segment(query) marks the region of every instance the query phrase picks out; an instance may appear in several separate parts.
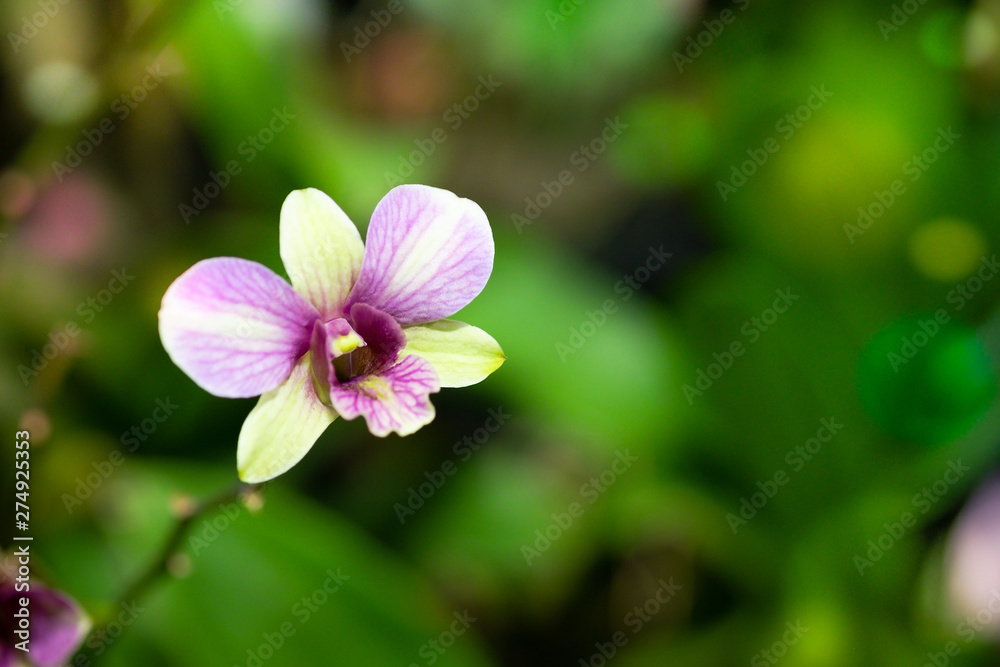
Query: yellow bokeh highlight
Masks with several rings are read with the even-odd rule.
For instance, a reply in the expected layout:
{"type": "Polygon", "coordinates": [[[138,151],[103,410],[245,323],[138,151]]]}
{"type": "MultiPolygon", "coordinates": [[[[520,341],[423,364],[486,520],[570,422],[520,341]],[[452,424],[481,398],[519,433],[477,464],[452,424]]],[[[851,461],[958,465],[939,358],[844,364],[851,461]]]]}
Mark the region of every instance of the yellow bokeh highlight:
{"type": "Polygon", "coordinates": [[[944,282],[951,282],[965,277],[973,271],[987,251],[987,243],[981,232],[973,225],[963,220],[952,218],[942,218],[927,223],[921,226],[911,235],[909,243],[909,253],[910,259],[917,271],[928,278],[944,282]]]}

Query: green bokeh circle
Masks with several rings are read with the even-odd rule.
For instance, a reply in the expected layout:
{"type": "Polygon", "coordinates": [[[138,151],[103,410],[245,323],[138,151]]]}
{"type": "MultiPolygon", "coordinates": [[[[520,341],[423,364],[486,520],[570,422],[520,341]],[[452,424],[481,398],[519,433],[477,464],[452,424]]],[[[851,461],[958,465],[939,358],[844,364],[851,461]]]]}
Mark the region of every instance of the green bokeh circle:
{"type": "Polygon", "coordinates": [[[964,434],[988,408],[996,396],[997,380],[993,362],[976,332],[952,319],[941,325],[931,315],[908,318],[894,324],[876,335],[862,353],[858,374],[860,399],[864,408],[878,427],[905,441],[926,444],[940,443],[964,434]]]}

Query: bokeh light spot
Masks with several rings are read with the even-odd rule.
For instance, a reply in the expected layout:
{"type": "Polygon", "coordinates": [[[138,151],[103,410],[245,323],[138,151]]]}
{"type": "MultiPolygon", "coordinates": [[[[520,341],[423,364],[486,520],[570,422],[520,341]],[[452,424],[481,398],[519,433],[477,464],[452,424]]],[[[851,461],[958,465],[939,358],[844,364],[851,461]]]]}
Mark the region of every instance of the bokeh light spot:
{"type": "Polygon", "coordinates": [[[960,436],[986,411],[996,396],[996,378],[992,361],[976,332],[957,322],[947,312],[943,325],[934,313],[905,319],[876,334],[863,353],[858,374],[860,401],[876,425],[902,440],[914,443],[935,444],[960,436]]]}
{"type": "Polygon", "coordinates": [[[716,147],[716,134],[706,113],[695,101],[677,100],[664,97],[652,97],[638,101],[626,109],[623,116],[630,125],[629,134],[622,142],[612,145],[614,158],[620,170],[631,179],[644,185],[671,184],[689,181],[698,176],[705,167],[716,147]]]}
{"type": "Polygon", "coordinates": [[[944,282],[951,282],[965,277],[973,271],[987,251],[987,244],[981,232],[973,225],[962,220],[951,218],[942,218],[922,225],[911,236],[909,242],[909,254],[911,262],[922,275],[932,279],[944,282]]]}
{"type": "Polygon", "coordinates": [[[29,74],[24,87],[25,104],[35,116],[44,121],[55,124],[68,124],[81,120],[96,104],[99,92],[99,84],[89,72],[75,63],[64,61],[55,61],[36,68],[29,74]]]}
{"type": "Polygon", "coordinates": [[[936,12],[925,21],[921,27],[919,38],[922,52],[929,61],[941,67],[952,68],[958,67],[962,61],[962,54],[964,22],[964,14],[957,10],[949,9],[936,12]]]}
{"type": "Polygon", "coordinates": [[[973,11],[969,16],[965,26],[964,41],[964,58],[967,65],[975,67],[987,64],[995,59],[1000,45],[1000,34],[994,21],[987,13],[979,11],[973,11]]]}

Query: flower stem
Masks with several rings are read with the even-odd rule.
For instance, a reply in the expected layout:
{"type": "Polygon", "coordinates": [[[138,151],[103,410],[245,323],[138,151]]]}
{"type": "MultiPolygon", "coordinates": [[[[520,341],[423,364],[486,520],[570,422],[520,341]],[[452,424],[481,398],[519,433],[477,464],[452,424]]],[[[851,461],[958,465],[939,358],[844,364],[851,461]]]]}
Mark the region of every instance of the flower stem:
{"type": "Polygon", "coordinates": [[[119,602],[126,602],[140,597],[158,579],[168,572],[171,559],[178,553],[189,526],[195,521],[224,503],[243,497],[259,489],[263,485],[240,483],[198,504],[179,512],[179,519],[157,557],[150,565],[144,574],[131,584],[119,598],[119,602]]]}
{"type": "MultiPolygon", "coordinates": [[[[251,484],[240,482],[224,491],[197,503],[189,501],[175,509],[178,519],[154,558],[144,572],[127,587],[107,613],[107,618],[94,627],[84,644],[87,648],[92,644],[105,648],[112,640],[106,631],[124,605],[143,598],[159,580],[171,572],[171,563],[181,552],[184,539],[191,525],[200,518],[219,510],[224,503],[240,498],[244,500],[262,488],[264,484],[251,484]]],[[[79,654],[87,653],[86,648],[81,647],[79,654]]],[[[93,664],[93,655],[90,661],[82,664],[93,664]]]]}

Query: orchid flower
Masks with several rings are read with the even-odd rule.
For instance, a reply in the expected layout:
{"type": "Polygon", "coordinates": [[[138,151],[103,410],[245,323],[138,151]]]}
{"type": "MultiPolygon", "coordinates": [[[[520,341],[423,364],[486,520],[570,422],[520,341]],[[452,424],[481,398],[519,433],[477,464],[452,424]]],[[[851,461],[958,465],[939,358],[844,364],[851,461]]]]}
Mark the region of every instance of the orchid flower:
{"type": "Polygon", "coordinates": [[[286,199],[280,213],[280,254],[291,285],[262,264],[227,256],[200,261],[174,281],[165,293],[159,315],[160,338],[171,359],[198,385],[217,397],[261,397],[242,427],[237,446],[237,467],[242,480],[253,483],[269,480],[297,464],[334,419],[363,416],[371,433],[382,438],[392,432],[406,436],[432,421],[436,412],[428,397],[443,387],[463,387],[482,381],[506,360],[497,342],[481,329],[448,318],[480,294],[493,270],[494,244],[488,219],[478,204],[438,188],[406,184],[391,190],[374,209],[364,246],[356,226],[330,197],[315,189],[293,191],[286,199]]]}
{"type": "Polygon", "coordinates": [[[3,631],[0,635],[0,667],[30,666],[35,667],[54,667],[65,664],[80,645],[90,628],[90,621],[75,600],[61,592],[48,588],[32,580],[29,589],[15,583],[18,575],[16,556],[3,557],[0,553],[0,610],[3,614],[3,631]],[[27,630],[22,630],[17,615],[23,608],[28,610],[30,622],[27,630]],[[21,598],[28,598],[28,607],[21,606],[21,598]]]}

